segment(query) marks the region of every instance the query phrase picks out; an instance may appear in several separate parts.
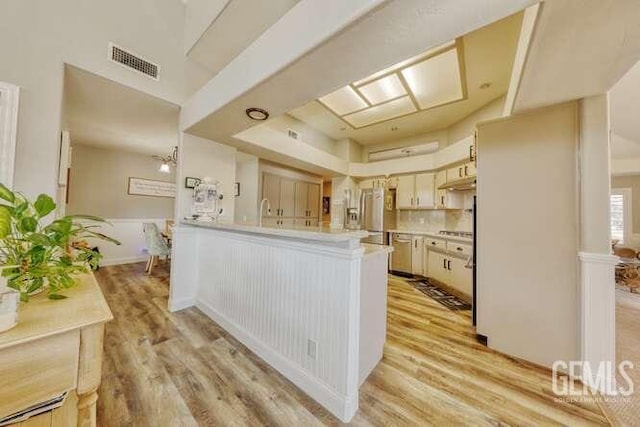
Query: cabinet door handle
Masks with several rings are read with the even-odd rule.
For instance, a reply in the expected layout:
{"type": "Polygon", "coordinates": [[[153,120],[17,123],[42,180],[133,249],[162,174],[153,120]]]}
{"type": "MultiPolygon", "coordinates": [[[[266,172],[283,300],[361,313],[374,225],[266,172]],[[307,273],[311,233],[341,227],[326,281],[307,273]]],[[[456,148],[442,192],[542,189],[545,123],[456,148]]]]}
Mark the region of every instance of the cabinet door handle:
{"type": "Polygon", "coordinates": [[[430,244],[435,246],[436,244],[436,242],[430,242],[432,243],[430,244]]]}
{"type": "Polygon", "coordinates": [[[452,261],[448,260],[447,261],[447,269],[450,270],[451,270],[450,263],[452,261]]]}
{"type": "Polygon", "coordinates": [[[456,251],[463,251],[463,248],[459,247],[455,248],[458,250],[456,251]]]}
{"type": "Polygon", "coordinates": [[[446,259],[443,259],[443,268],[446,269],[447,267],[446,265],[447,261],[446,259]]]}
{"type": "Polygon", "coordinates": [[[459,167],[459,178],[462,178],[462,167],[459,167]]]}
{"type": "Polygon", "coordinates": [[[469,161],[474,161],[474,154],[473,150],[474,146],[472,145],[470,145],[469,152],[469,161]]]}
{"type": "Polygon", "coordinates": [[[418,243],[417,239],[415,240],[414,241],[414,246],[417,250],[417,241],[418,243]]]}
{"type": "Polygon", "coordinates": [[[464,175],[467,176],[468,176],[468,165],[465,165],[464,168],[464,175]]]}
{"type": "Polygon", "coordinates": [[[417,207],[418,206],[420,205],[419,198],[418,196],[416,203],[417,207]]]}
{"type": "Polygon", "coordinates": [[[415,205],[414,204],[414,200],[412,196],[410,202],[411,206],[415,205]]]}
{"type": "Polygon", "coordinates": [[[443,207],[445,203],[444,202],[444,196],[441,196],[441,204],[443,207]]]}

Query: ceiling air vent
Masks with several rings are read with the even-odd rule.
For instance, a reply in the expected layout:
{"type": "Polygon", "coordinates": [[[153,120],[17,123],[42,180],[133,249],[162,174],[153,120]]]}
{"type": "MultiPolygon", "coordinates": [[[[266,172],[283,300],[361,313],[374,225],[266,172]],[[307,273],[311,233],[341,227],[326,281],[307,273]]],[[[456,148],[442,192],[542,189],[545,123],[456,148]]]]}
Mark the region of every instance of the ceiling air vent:
{"type": "Polygon", "coordinates": [[[109,43],[109,60],[122,65],[157,81],[159,80],[159,66],[145,59],[134,53],[112,43],[109,43]]]}
{"type": "Polygon", "coordinates": [[[295,140],[299,140],[300,139],[300,135],[299,132],[295,131],[291,129],[287,129],[288,133],[288,137],[295,140]]]}

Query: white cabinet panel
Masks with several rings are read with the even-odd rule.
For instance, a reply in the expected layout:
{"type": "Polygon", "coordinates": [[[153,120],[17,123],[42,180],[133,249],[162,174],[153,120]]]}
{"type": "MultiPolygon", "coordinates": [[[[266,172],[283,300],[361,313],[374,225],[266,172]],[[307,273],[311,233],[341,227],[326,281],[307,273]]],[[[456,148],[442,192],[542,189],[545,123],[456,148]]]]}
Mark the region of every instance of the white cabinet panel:
{"type": "Polygon", "coordinates": [[[414,208],[415,181],[415,175],[408,175],[406,176],[399,176],[398,179],[396,194],[396,207],[400,209],[414,208]]]}
{"type": "Polygon", "coordinates": [[[423,275],[423,236],[412,236],[412,247],[411,251],[412,267],[412,274],[423,275]]]}
{"type": "Polygon", "coordinates": [[[415,177],[415,207],[420,208],[431,208],[435,207],[434,198],[435,200],[435,174],[431,173],[427,173],[425,174],[417,174],[415,177]]]}
{"type": "Polygon", "coordinates": [[[445,254],[435,251],[429,251],[428,256],[428,277],[430,277],[445,284],[448,284],[449,274],[447,268],[447,258],[445,254]]]}
{"type": "Polygon", "coordinates": [[[465,294],[471,296],[472,294],[472,269],[466,268],[465,266],[468,260],[461,258],[451,257],[449,258],[450,278],[448,285],[465,294]]]}

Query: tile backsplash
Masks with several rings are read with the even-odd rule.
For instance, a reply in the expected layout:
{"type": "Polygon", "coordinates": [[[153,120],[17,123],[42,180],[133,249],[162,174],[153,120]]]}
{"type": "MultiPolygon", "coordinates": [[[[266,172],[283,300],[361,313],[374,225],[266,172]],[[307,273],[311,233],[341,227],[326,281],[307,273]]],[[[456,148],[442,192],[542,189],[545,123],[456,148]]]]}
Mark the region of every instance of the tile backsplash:
{"type": "Polygon", "coordinates": [[[474,190],[463,192],[464,202],[464,210],[399,210],[397,214],[397,228],[401,229],[421,231],[438,231],[442,230],[459,231],[467,231],[471,232],[473,229],[473,215],[471,210],[473,203],[474,190]]]}

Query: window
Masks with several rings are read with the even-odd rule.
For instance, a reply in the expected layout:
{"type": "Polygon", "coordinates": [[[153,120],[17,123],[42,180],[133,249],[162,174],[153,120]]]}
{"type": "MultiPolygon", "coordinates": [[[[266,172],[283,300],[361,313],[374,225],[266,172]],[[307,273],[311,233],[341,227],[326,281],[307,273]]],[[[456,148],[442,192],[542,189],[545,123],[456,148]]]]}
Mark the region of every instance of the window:
{"type": "Polygon", "coordinates": [[[611,231],[611,239],[617,240],[621,242],[628,242],[631,236],[631,189],[626,188],[624,189],[612,189],[610,197],[610,209],[611,231]]]}

